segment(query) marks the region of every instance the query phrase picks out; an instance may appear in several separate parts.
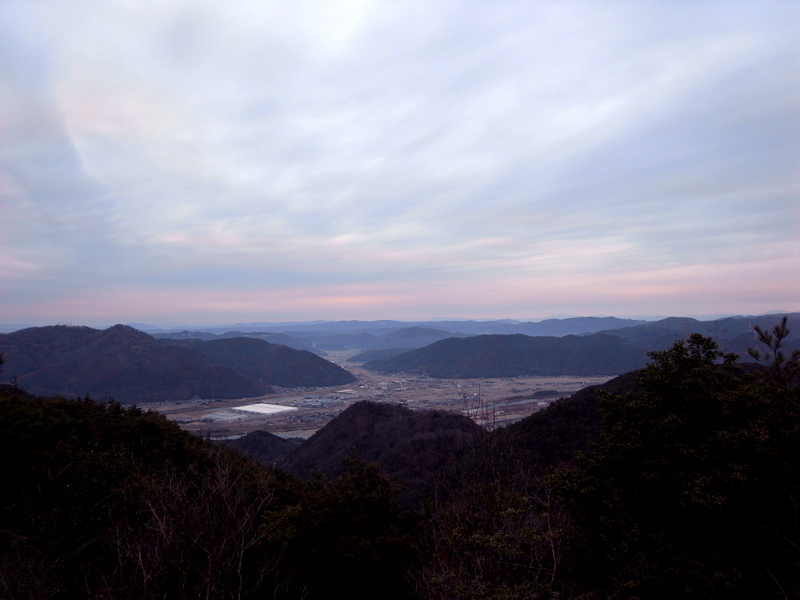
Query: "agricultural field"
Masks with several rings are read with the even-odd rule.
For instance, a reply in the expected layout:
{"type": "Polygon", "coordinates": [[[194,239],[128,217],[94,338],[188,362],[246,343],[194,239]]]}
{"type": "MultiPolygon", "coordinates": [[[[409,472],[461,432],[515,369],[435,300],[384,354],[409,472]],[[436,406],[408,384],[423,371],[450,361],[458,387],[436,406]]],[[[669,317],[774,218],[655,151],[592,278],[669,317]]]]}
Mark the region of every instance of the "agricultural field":
{"type": "Polygon", "coordinates": [[[358,378],[358,382],[327,388],[296,388],[279,390],[275,393],[259,397],[230,400],[202,399],[177,402],[162,402],[148,406],[175,421],[186,430],[217,439],[238,437],[255,430],[265,430],[283,437],[309,437],[351,404],[363,400],[401,404],[413,409],[437,409],[467,414],[481,424],[491,427],[508,424],[529,415],[561,397],[570,395],[581,388],[606,382],[611,377],[526,377],[448,380],[408,374],[377,374],[352,364],[341,364],[358,378]]]}

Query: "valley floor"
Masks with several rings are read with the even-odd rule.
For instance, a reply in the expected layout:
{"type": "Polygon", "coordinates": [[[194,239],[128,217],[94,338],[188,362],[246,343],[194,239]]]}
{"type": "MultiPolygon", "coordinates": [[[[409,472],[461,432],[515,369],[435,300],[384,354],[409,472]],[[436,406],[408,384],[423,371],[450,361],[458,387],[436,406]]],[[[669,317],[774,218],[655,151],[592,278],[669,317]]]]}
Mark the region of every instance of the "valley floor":
{"type": "Polygon", "coordinates": [[[437,409],[467,414],[481,424],[492,427],[507,424],[523,418],[561,397],[570,395],[581,388],[606,382],[611,377],[524,377],[481,379],[436,379],[420,375],[402,374],[381,375],[368,371],[357,365],[344,363],[344,367],[358,377],[358,381],[347,385],[327,388],[297,388],[278,390],[277,393],[255,398],[231,399],[206,399],[150,404],[146,405],[177,422],[183,429],[217,439],[238,437],[255,430],[265,430],[283,437],[309,437],[351,404],[363,400],[401,404],[413,409],[437,409]],[[267,414],[237,410],[257,402],[294,409],[267,414]]]}

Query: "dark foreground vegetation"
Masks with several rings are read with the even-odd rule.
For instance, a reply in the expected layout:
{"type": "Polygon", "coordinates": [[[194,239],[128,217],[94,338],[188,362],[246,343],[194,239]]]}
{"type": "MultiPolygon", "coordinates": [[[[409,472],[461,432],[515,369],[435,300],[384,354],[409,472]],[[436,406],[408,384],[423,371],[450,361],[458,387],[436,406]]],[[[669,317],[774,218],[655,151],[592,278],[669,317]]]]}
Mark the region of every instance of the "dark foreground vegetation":
{"type": "MultiPolygon", "coordinates": [[[[711,339],[696,335],[652,356],[648,367],[558,402],[515,425],[490,432],[464,427],[460,421],[430,414],[418,419],[391,407],[365,404],[350,411],[346,427],[334,421],[313,446],[278,450],[303,478],[259,463],[239,451],[191,436],[153,412],[85,399],[33,398],[10,386],[0,391],[0,478],[0,598],[37,598],[417,598],[433,600],[760,598],[800,598],[800,397],[797,356],[784,356],[779,347],[786,334],[784,323],[771,332],[761,331],[763,368],[742,369],[732,355],[723,355],[711,339]],[[425,460],[433,479],[416,477],[411,463],[425,460]],[[386,470],[358,455],[389,461],[386,470]],[[397,503],[399,472],[407,490],[397,503]],[[320,468],[309,476],[314,459],[320,468]]],[[[260,448],[268,454],[272,443],[262,439],[260,448]]]]}

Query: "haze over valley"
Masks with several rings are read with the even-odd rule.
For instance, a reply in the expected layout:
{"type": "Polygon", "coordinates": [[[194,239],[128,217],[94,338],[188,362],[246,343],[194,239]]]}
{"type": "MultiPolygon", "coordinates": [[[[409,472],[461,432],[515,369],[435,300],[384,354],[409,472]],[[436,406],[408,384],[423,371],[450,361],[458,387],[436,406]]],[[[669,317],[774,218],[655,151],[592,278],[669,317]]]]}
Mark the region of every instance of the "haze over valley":
{"type": "MultiPolygon", "coordinates": [[[[239,436],[260,429],[290,437],[309,437],[351,404],[364,400],[401,405],[416,409],[438,409],[468,415],[481,425],[498,426],[516,421],[577,390],[645,366],[650,351],[665,349],[697,332],[715,339],[724,352],[735,352],[744,360],[750,360],[747,349],[755,343],[753,326],[768,329],[780,320],[776,315],[728,318],[706,321],[678,317],[652,321],[609,318],[565,318],[535,322],[497,321],[445,321],[422,323],[391,321],[361,321],[239,325],[239,331],[160,331],[151,335],[122,324],[103,330],[65,325],[25,329],[0,336],[0,352],[6,357],[2,379],[37,395],[88,396],[153,407],[189,430],[219,438],[239,436]]],[[[785,340],[786,350],[800,349],[800,337],[795,331],[785,340]]],[[[789,317],[800,321],[800,313],[789,317]]]]}

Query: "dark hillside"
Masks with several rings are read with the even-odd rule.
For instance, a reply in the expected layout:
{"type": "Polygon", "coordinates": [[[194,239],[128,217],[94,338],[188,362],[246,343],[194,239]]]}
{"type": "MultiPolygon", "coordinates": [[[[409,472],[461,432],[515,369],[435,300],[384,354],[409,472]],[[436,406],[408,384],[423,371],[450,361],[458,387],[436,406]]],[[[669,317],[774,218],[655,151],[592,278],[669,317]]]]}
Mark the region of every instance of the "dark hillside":
{"type": "Polygon", "coordinates": [[[561,399],[542,410],[497,432],[498,440],[516,460],[541,475],[550,467],[571,462],[576,452],[585,450],[590,442],[598,440],[602,419],[598,403],[600,397],[598,392],[628,395],[632,397],[640,393],[636,381],[639,371],[633,371],[619,376],[601,385],[587,387],[566,398],[561,399]]]}
{"type": "MultiPolygon", "coordinates": [[[[723,352],[732,352],[738,354],[743,361],[750,360],[746,348],[758,345],[752,330],[755,324],[769,331],[780,321],[781,315],[761,315],[763,316],[730,317],[709,321],[701,321],[694,319],[673,317],[650,323],[605,331],[605,333],[622,337],[637,346],[651,350],[663,350],[672,346],[676,341],[686,339],[694,332],[714,339],[723,352]]],[[[784,348],[789,351],[800,349],[800,329],[796,327],[784,341],[784,348]]],[[[790,323],[800,321],[800,313],[788,314],[790,323]]]]}
{"type": "Polygon", "coordinates": [[[230,338],[251,338],[260,339],[273,344],[280,344],[293,348],[303,350],[314,351],[313,343],[303,340],[281,333],[260,332],[256,331],[251,332],[231,331],[220,334],[211,333],[206,331],[192,331],[184,330],[175,332],[152,334],[154,338],[159,339],[182,340],[210,340],[230,338]]]}
{"type": "Polygon", "coordinates": [[[25,398],[15,391],[0,391],[0,453],[13,459],[0,462],[0,598],[71,600],[75,598],[161,600],[231,599],[318,600],[333,598],[407,600],[410,592],[404,569],[416,556],[411,545],[416,521],[392,502],[393,488],[372,466],[356,465],[331,485],[302,484],[281,471],[264,467],[238,452],[194,437],[156,413],[83,399],[25,398]]]}
{"type": "Polygon", "coordinates": [[[330,477],[336,477],[346,469],[344,459],[354,454],[369,462],[378,462],[386,475],[396,483],[408,488],[402,499],[409,501],[431,484],[436,473],[449,466],[483,435],[483,430],[470,419],[462,415],[432,410],[412,411],[401,406],[363,401],[352,405],[288,456],[280,466],[301,477],[308,478],[317,470],[330,477]]]}
{"type": "Polygon", "coordinates": [[[2,371],[8,378],[14,374],[20,376],[38,369],[41,365],[57,361],[63,356],[83,346],[98,331],[89,327],[71,326],[52,326],[48,327],[36,327],[19,330],[9,334],[0,334],[0,352],[3,352],[6,363],[2,371]]]}
{"type": "Polygon", "coordinates": [[[247,454],[262,464],[268,466],[274,466],[284,459],[287,455],[298,447],[302,441],[298,439],[287,440],[265,431],[258,430],[247,434],[237,439],[226,441],[225,445],[243,452],[247,454]]]}
{"type": "Polygon", "coordinates": [[[372,370],[388,372],[421,372],[434,377],[451,378],[502,377],[524,375],[614,375],[640,368],[647,361],[646,352],[623,339],[612,335],[596,334],[587,336],[535,337],[517,334],[513,335],[484,335],[462,339],[454,338],[445,339],[425,347],[389,359],[368,361],[364,366],[372,370]]]}
{"type": "Polygon", "coordinates": [[[337,385],[354,381],[354,377],[343,369],[309,352],[296,350],[257,339],[179,340],[158,340],[131,327],[117,325],[103,331],[85,327],[58,326],[31,328],[0,336],[0,351],[7,359],[2,374],[5,382],[17,378],[18,384],[36,395],[94,396],[100,398],[112,397],[124,403],[200,398],[237,398],[257,396],[270,392],[272,384],[289,387],[337,385]]]}
{"type": "Polygon", "coordinates": [[[215,588],[232,588],[243,576],[251,586],[261,574],[255,564],[237,572],[233,563],[212,560],[216,548],[251,543],[261,508],[247,494],[279,494],[278,483],[270,474],[229,451],[222,451],[185,432],[159,415],[86,400],[24,399],[14,394],[0,394],[0,451],[13,459],[0,462],[0,595],[4,598],[197,598],[215,588]],[[230,486],[224,489],[226,475],[240,483],[243,492],[236,495],[230,486]]]}
{"type": "Polygon", "coordinates": [[[229,367],[214,363],[202,354],[184,348],[164,346],[148,335],[126,326],[118,325],[105,330],[97,330],[86,327],[57,326],[28,329],[0,336],[0,350],[6,357],[3,374],[7,380],[16,376],[20,385],[35,395],[52,395],[113,397],[122,402],[142,402],[199,397],[234,398],[261,395],[270,390],[268,386],[229,367]]]}
{"type": "Polygon", "coordinates": [[[693,319],[672,319],[662,321],[613,330],[604,332],[610,335],[615,335],[628,341],[635,346],[652,350],[659,350],[668,348],[676,341],[689,336],[694,330],[699,328],[700,322],[693,319]]]}
{"type": "Polygon", "coordinates": [[[226,338],[207,341],[199,340],[160,340],[164,345],[181,347],[203,354],[214,362],[234,369],[265,384],[292,387],[302,386],[317,387],[339,385],[353,382],[357,379],[346,370],[308,351],[299,350],[253,338],[226,338]]]}
{"type": "MultiPolygon", "coordinates": [[[[642,390],[639,398],[611,397],[603,402],[603,434],[600,442],[571,469],[562,470],[551,480],[572,512],[574,524],[581,532],[572,551],[573,576],[593,592],[589,597],[665,600],[677,598],[800,598],[798,513],[800,425],[800,391],[791,381],[800,366],[800,357],[780,361],[759,370],[743,369],[710,338],[695,334],[664,351],[651,353],[651,363],[641,371],[637,381],[642,390]]],[[[783,326],[773,329],[773,348],[786,338],[783,326]]]]}

